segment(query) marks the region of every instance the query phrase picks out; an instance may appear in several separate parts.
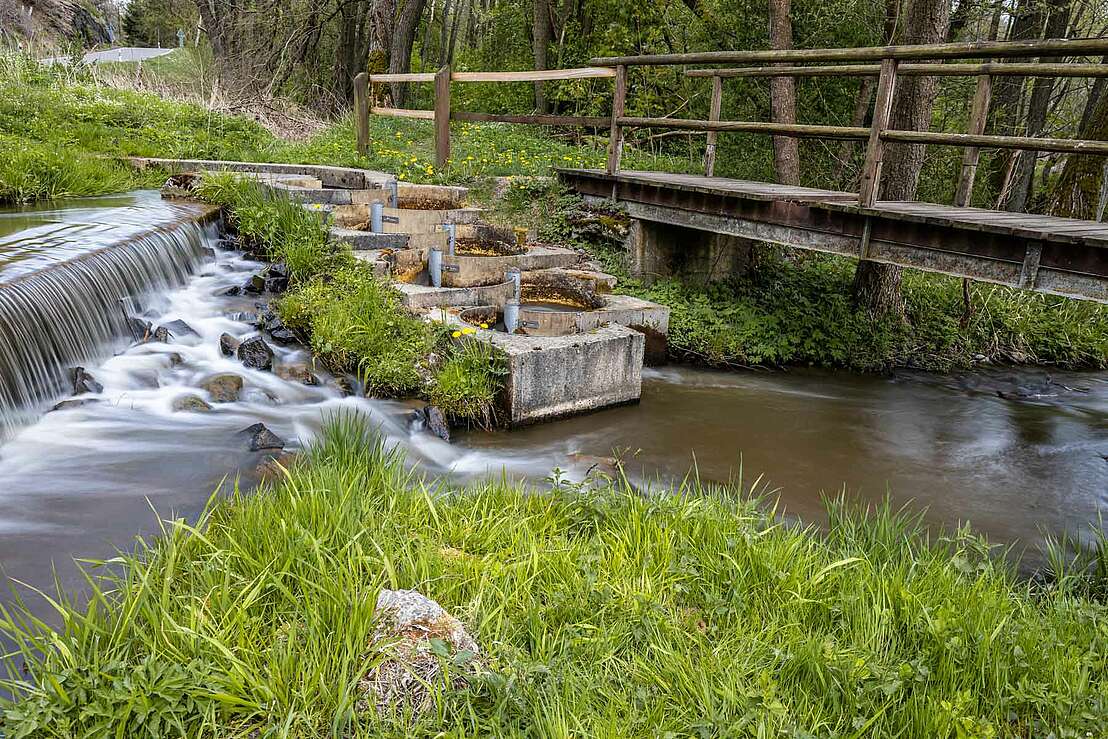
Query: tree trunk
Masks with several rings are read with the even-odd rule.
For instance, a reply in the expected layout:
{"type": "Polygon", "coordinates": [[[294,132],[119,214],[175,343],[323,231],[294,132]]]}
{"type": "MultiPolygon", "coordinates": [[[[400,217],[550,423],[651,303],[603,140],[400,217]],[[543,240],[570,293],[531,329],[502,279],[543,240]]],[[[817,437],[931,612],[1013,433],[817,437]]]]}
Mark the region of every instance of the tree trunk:
{"type": "MultiPolygon", "coordinates": [[[[775,175],[780,184],[796,185],[800,183],[799,141],[794,138],[777,136],[773,138],[775,175]]],[[[785,124],[794,124],[796,120],[796,104],[795,81],[789,77],[777,77],[770,80],[771,114],[774,123],[785,124]]],[[[792,48],[793,42],[791,15],[791,0],[769,0],[769,33],[770,47],[774,50],[788,50],[792,48]]]]}
{"type": "MultiPolygon", "coordinates": [[[[411,57],[416,31],[427,0],[403,0],[393,33],[389,59],[389,73],[410,73],[411,65],[411,57]]],[[[391,87],[394,104],[398,107],[404,107],[407,100],[407,83],[393,83],[391,87]]]]}
{"type": "MultiPolygon", "coordinates": [[[[1089,220],[1097,218],[1097,208],[1104,172],[1104,157],[1071,154],[1067,158],[1050,202],[1050,212],[1054,215],[1089,220]]],[[[1101,94],[1097,100],[1095,106],[1080,129],[1078,135],[1079,139],[1096,140],[1108,140],[1108,94],[1101,94]]]]}
{"type": "MultiPolygon", "coordinates": [[[[544,70],[548,68],[548,51],[551,40],[552,29],[551,25],[549,0],[533,0],[533,15],[532,38],[535,70],[544,70]]],[[[547,113],[549,109],[549,104],[546,98],[543,83],[535,81],[535,108],[540,113],[547,113]]]]}
{"type": "MultiPolygon", "coordinates": [[[[904,310],[901,292],[901,267],[861,260],[856,269],[853,291],[856,304],[874,315],[899,314],[904,310]]],[[[921,131],[928,130],[938,81],[932,77],[903,76],[899,78],[889,126],[894,129],[921,131]]],[[[926,149],[925,145],[891,145],[885,152],[880,192],[882,199],[908,201],[915,199],[926,149]]],[[[898,43],[911,44],[939,43],[945,39],[949,20],[950,0],[913,0],[909,4],[903,38],[898,43]]]]}

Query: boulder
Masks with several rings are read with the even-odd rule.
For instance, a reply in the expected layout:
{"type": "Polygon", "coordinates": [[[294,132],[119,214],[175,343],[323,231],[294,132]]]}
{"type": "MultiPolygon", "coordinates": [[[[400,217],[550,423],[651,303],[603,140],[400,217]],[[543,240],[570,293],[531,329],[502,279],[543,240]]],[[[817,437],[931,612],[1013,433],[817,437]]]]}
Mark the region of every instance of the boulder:
{"type": "Polygon", "coordinates": [[[176,337],[178,338],[186,336],[198,336],[199,334],[188,324],[185,321],[178,319],[165,324],[165,329],[167,329],[171,338],[176,337]]]}
{"type": "Polygon", "coordinates": [[[88,393],[95,394],[100,394],[103,390],[103,386],[89,373],[82,367],[75,367],[71,373],[71,377],[74,396],[88,393]]]}
{"type": "Polygon", "coordinates": [[[212,406],[197,395],[186,395],[174,400],[172,407],[175,412],[208,412],[213,410],[212,406]]]}
{"type": "Polygon", "coordinates": [[[364,712],[372,708],[381,716],[422,715],[435,707],[435,697],[443,689],[459,690],[465,687],[468,676],[481,667],[479,647],[462,623],[434,601],[413,590],[382,590],[378,596],[374,615],[376,624],[370,649],[384,653],[357,684],[362,696],[356,707],[364,712]],[[444,670],[444,661],[449,661],[449,672],[444,670]]]}
{"type": "Polygon", "coordinates": [[[282,292],[288,289],[289,283],[289,271],[287,265],[281,262],[270,265],[265,274],[265,280],[264,284],[265,290],[272,292],[282,292]]]}
{"type": "Polygon", "coordinates": [[[170,367],[175,367],[180,365],[184,363],[184,358],[179,352],[173,352],[167,355],[170,367]]]}
{"type": "Polygon", "coordinates": [[[240,361],[248,368],[263,370],[268,370],[272,368],[274,354],[272,350],[260,336],[254,336],[242,342],[237,349],[237,355],[240,361]]]}
{"type": "Polygon", "coordinates": [[[424,423],[425,427],[428,432],[448,442],[450,441],[450,425],[448,420],[444,413],[438,408],[434,406],[428,406],[423,409],[424,423]]]}
{"type": "Polygon", "coordinates": [[[256,423],[238,432],[238,436],[249,440],[249,449],[252,451],[275,450],[280,450],[284,448],[285,442],[266,427],[264,424],[256,423]]]}
{"type": "Polygon", "coordinates": [[[235,355],[239,348],[241,343],[237,338],[227,333],[222,333],[219,340],[220,351],[223,356],[231,357],[235,355]]]}
{"type": "Polygon", "coordinates": [[[214,403],[228,403],[237,401],[243,389],[243,380],[240,376],[228,373],[215,375],[199,385],[202,389],[208,392],[214,403]]]}
{"type": "Polygon", "coordinates": [[[270,338],[278,345],[285,346],[296,343],[298,339],[297,335],[290,329],[282,326],[269,331],[270,338]]]}
{"type": "Polygon", "coordinates": [[[238,286],[232,286],[219,293],[220,296],[240,296],[243,292],[242,288],[238,286]]]}
{"type": "Polygon", "coordinates": [[[52,411],[57,411],[75,408],[93,404],[99,402],[95,399],[87,398],[81,399],[70,399],[62,401],[53,406],[52,411]]]}
{"type": "Polygon", "coordinates": [[[278,481],[284,478],[284,471],[290,469],[297,459],[297,454],[290,452],[280,452],[269,456],[254,469],[259,483],[264,483],[278,481]]]}
{"type": "Polygon", "coordinates": [[[248,294],[261,294],[266,288],[266,279],[260,275],[252,275],[241,287],[242,292],[248,294]]]}
{"type": "Polygon", "coordinates": [[[306,364],[300,363],[288,363],[274,366],[273,371],[276,376],[284,380],[291,382],[297,382],[305,385],[314,386],[319,384],[318,378],[311,372],[306,364]]]}

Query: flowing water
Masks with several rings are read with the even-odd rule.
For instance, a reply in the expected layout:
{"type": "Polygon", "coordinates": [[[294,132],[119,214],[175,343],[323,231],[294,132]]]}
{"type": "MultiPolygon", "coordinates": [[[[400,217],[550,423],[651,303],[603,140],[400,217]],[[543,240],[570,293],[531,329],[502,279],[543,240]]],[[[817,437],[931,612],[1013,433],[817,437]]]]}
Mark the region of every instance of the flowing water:
{"type": "MultiPolygon", "coordinates": [[[[264,454],[250,451],[238,432],[260,421],[293,446],[310,443],[328,415],[359,411],[430,473],[464,480],[501,472],[541,481],[555,466],[579,477],[596,468],[608,469],[612,453],[630,450],[627,467],[640,483],[683,476],[694,462],[702,478],[717,480],[763,474],[787,511],[817,523],[821,519],[820,492],[847,491],[865,500],[892,499],[927,507],[929,520],[947,526],[968,519],[998,541],[1036,545],[1043,533],[1084,532],[1108,499],[1108,375],[1066,375],[1048,383],[1041,372],[985,373],[958,378],[903,374],[891,378],[808,372],[732,374],[675,367],[645,371],[642,403],[512,432],[466,433],[451,446],[409,426],[410,404],[346,396],[320,372],[321,385],[308,386],[250,369],[218,352],[222,332],[242,337],[255,332],[241,314],[256,310],[254,298],[224,296],[228,287],[241,284],[263,266],[219,247],[216,229],[183,222],[192,213],[142,193],[89,205],[0,215],[0,288],[0,424],[8,438],[0,444],[0,564],[7,575],[36,587],[51,587],[55,569],[63,587],[80,587],[74,557],[105,558],[140,535],[157,533],[159,517],[197,515],[214,491],[228,489],[239,474],[247,485],[264,454]],[[240,399],[205,413],[174,412],[173,403],[216,373],[240,374],[246,387],[240,399]],[[123,324],[124,307],[159,325],[181,320],[192,329],[167,342],[133,346],[123,324]],[[63,396],[65,372],[78,362],[103,385],[103,392],[80,397],[86,404],[50,411],[63,396]]],[[[303,348],[273,346],[280,364],[310,361],[303,348]]]]}

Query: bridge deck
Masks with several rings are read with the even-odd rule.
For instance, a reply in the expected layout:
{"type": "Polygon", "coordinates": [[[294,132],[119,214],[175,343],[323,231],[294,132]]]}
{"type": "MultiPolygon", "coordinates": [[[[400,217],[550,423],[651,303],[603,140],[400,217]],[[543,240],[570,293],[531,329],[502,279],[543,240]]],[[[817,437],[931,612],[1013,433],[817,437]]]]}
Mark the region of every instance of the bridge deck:
{"type": "Polygon", "coordinates": [[[1108,224],[1039,215],[1002,212],[915,202],[878,202],[873,208],[861,208],[854,193],[703,176],[641,171],[623,171],[610,175],[601,170],[559,169],[560,179],[585,196],[613,198],[624,203],[634,218],[840,254],[1108,303],[1108,224]]]}

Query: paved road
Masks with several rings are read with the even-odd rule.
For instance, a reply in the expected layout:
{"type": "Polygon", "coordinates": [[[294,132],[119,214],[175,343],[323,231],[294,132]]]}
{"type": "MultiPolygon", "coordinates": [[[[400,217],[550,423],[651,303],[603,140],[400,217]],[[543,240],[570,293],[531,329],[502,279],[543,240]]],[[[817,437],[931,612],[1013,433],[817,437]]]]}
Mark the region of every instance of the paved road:
{"type": "MultiPolygon", "coordinates": [[[[113,49],[86,53],[83,58],[84,64],[90,64],[118,62],[138,62],[159,57],[172,53],[175,49],[171,48],[155,48],[122,47],[113,49]]],[[[45,64],[69,64],[70,57],[56,57],[40,60],[45,64]]]]}

